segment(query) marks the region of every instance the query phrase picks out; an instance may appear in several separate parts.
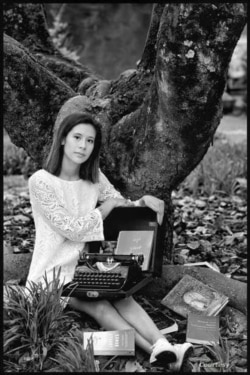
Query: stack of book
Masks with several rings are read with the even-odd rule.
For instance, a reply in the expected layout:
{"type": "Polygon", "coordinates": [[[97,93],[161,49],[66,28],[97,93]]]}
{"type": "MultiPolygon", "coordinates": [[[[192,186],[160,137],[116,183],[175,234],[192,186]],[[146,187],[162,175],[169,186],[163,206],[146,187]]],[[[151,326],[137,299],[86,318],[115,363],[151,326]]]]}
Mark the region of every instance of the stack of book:
{"type": "Polygon", "coordinates": [[[198,344],[205,344],[210,345],[219,344],[220,333],[219,324],[219,312],[225,307],[229,300],[228,297],[207,285],[188,275],[185,275],[161,301],[162,304],[187,319],[187,324],[186,341],[198,344]]]}
{"type": "Polygon", "coordinates": [[[174,311],[180,315],[186,318],[190,312],[205,316],[215,316],[225,307],[229,300],[229,298],[223,294],[219,292],[213,288],[186,274],[174,287],[162,300],[161,303],[165,306],[174,311]]]}

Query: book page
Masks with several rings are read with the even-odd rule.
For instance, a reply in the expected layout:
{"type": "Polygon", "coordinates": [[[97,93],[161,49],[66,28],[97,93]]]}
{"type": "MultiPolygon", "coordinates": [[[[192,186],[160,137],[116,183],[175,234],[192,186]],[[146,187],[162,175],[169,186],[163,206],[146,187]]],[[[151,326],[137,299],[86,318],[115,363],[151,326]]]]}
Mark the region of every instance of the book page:
{"type": "Polygon", "coordinates": [[[120,231],[118,236],[117,247],[114,254],[122,254],[127,255],[131,253],[137,255],[142,253],[144,257],[144,261],[142,265],[142,270],[144,271],[149,270],[150,263],[153,243],[154,235],[154,230],[140,230],[136,231],[120,231]]]}

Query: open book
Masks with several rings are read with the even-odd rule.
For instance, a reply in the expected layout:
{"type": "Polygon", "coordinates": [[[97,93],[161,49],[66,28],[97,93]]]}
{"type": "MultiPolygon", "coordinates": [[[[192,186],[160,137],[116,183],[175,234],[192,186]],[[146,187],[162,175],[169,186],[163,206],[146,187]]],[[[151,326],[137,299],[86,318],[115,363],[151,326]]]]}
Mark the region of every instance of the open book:
{"type": "Polygon", "coordinates": [[[142,270],[145,271],[149,270],[154,237],[154,230],[136,230],[134,231],[120,231],[118,237],[116,251],[115,249],[115,254],[121,255],[122,254],[135,254],[133,255],[143,254],[144,258],[144,261],[142,265],[142,270]]]}
{"type": "Polygon", "coordinates": [[[168,315],[162,311],[158,309],[157,310],[149,311],[147,311],[148,314],[154,322],[159,330],[164,335],[174,332],[178,331],[178,326],[175,320],[173,319],[168,315]]]}
{"type": "Polygon", "coordinates": [[[145,298],[141,295],[139,298],[139,304],[141,304],[142,305],[144,309],[154,322],[159,330],[161,331],[161,333],[165,335],[174,332],[178,331],[178,325],[175,319],[170,316],[169,315],[168,311],[166,311],[167,309],[162,306],[159,306],[152,301],[150,302],[145,298]]]}
{"type": "Polygon", "coordinates": [[[174,311],[180,315],[186,318],[190,312],[196,313],[200,315],[215,316],[221,311],[230,299],[221,293],[196,279],[186,274],[162,300],[161,303],[165,306],[174,311]]]}

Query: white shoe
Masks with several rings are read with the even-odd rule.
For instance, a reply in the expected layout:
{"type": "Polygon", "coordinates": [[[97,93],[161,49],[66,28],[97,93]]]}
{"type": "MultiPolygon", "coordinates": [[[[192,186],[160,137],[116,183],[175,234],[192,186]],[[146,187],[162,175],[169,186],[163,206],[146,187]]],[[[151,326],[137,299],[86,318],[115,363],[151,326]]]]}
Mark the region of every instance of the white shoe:
{"type": "Polygon", "coordinates": [[[177,344],[173,345],[174,347],[177,358],[177,361],[169,364],[168,368],[174,372],[180,371],[183,365],[192,353],[193,351],[193,345],[189,343],[184,343],[182,344],[177,344]]]}
{"type": "Polygon", "coordinates": [[[193,350],[193,345],[189,343],[171,345],[167,340],[163,339],[159,339],[152,347],[153,351],[152,351],[150,359],[150,363],[156,365],[163,367],[167,367],[173,371],[178,371],[182,368],[183,363],[190,355],[193,350]]]}
{"type": "Polygon", "coordinates": [[[163,363],[166,365],[177,360],[177,357],[175,353],[174,346],[169,343],[166,339],[160,337],[152,347],[152,352],[150,358],[150,363],[155,365],[157,363],[163,363]]]}

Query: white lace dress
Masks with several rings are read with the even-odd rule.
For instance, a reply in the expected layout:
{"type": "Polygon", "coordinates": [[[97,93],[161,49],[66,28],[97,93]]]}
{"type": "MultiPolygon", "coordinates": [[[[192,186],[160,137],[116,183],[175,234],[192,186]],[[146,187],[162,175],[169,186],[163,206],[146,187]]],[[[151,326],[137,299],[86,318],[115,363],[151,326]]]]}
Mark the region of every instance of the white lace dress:
{"type": "Polygon", "coordinates": [[[36,230],[35,246],[26,284],[30,281],[37,282],[44,282],[45,270],[47,276],[47,280],[51,281],[53,277],[53,269],[57,272],[61,266],[60,283],[66,283],[72,280],[76,264],[79,257],[79,253],[83,250],[86,242],[93,241],[104,240],[103,231],[103,222],[100,211],[96,208],[97,202],[103,202],[110,197],[122,198],[121,194],[112,185],[101,171],[99,183],[94,184],[90,182],[81,180],[73,181],[67,181],[51,174],[43,169],[36,171],[30,178],[29,183],[30,198],[36,230]]]}

